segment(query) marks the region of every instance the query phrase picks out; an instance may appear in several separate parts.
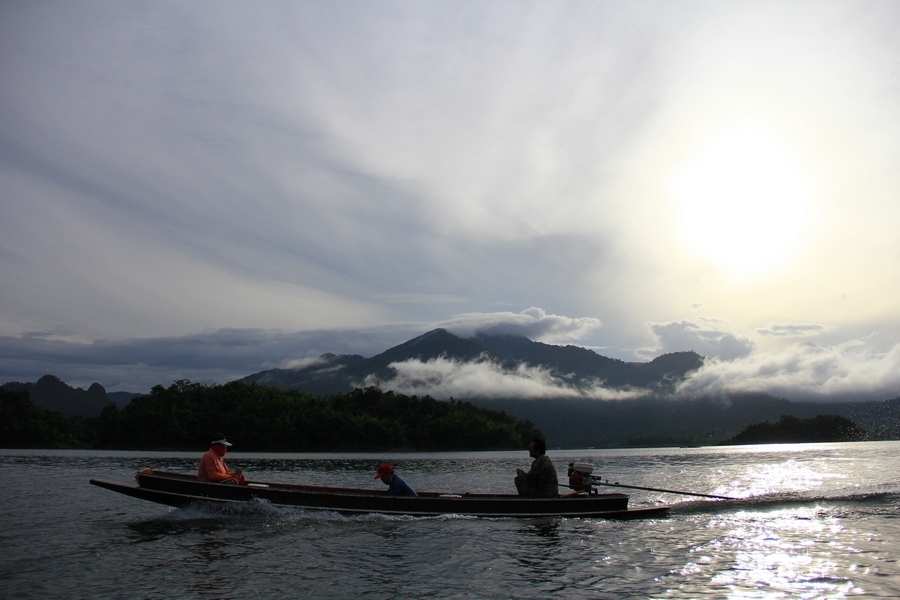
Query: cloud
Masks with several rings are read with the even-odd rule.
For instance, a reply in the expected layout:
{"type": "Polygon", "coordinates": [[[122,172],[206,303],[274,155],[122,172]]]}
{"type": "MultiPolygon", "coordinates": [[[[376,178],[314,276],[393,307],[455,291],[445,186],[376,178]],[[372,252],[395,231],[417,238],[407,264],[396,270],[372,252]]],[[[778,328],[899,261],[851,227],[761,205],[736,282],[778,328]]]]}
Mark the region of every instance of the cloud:
{"type": "Polygon", "coordinates": [[[639,354],[647,358],[652,358],[661,354],[682,351],[693,351],[705,357],[716,358],[727,361],[747,356],[754,351],[755,345],[749,338],[691,321],[682,320],[668,323],[652,323],[648,325],[657,342],[655,346],[641,349],[639,354]]]}
{"type": "Polygon", "coordinates": [[[316,357],[309,357],[293,359],[287,359],[281,362],[278,368],[285,369],[298,369],[296,370],[304,369],[320,365],[327,365],[328,361],[320,355],[316,357]]]}
{"type": "Polygon", "coordinates": [[[640,390],[619,390],[606,388],[599,382],[586,388],[579,388],[571,385],[542,368],[522,365],[512,371],[490,361],[460,362],[444,358],[439,358],[424,362],[416,360],[391,363],[397,374],[388,380],[369,376],[361,386],[375,386],[410,395],[431,395],[437,397],[463,399],[472,397],[533,399],[544,398],[582,398],[604,400],[621,400],[637,398],[645,393],[640,390]]]}
{"type": "Polygon", "coordinates": [[[602,325],[601,319],[587,317],[575,318],[552,314],[548,315],[542,308],[531,307],[517,314],[509,312],[483,313],[471,313],[460,315],[440,325],[452,333],[461,337],[471,337],[477,334],[496,335],[505,334],[523,336],[532,340],[552,344],[562,344],[583,339],[602,325]]]}
{"type": "Polygon", "coordinates": [[[757,392],[791,400],[806,400],[810,401],[886,399],[900,396],[900,343],[885,351],[880,350],[872,340],[854,340],[830,348],[808,343],[797,343],[774,352],[762,353],[757,352],[731,361],[711,360],[678,387],[676,394],[691,396],[710,394],[757,392]]]}
{"type": "MultiPolygon", "coordinates": [[[[900,395],[900,345],[878,334],[832,343],[797,342],[763,350],[747,336],[722,329],[722,321],[704,318],[703,323],[687,321],[649,324],[649,328],[656,337],[657,344],[640,352],[649,358],[664,352],[692,350],[708,358],[702,368],[692,374],[676,390],[675,396],[723,395],[734,393],[764,393],[791,400],[822,401],[886,399],[900,395]]],[[[775,324],[756,330],[756,334],[777,339],[831,337],[832,328],[818,324],[801,323],[797,324],[775,324]]]]}

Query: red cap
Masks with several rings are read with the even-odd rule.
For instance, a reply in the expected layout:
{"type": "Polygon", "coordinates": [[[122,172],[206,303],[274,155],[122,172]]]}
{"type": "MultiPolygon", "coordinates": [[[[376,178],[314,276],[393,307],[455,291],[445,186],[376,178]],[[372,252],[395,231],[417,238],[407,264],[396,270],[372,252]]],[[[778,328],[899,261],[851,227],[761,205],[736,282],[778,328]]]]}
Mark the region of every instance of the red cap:
{"type": "Polygon", "coordinates": [[[393,473],[393,468],[391,464],[387,463],[382,463],[379,467],[377,472],[373,478],[378,479],[384,475],[389,473],[393,473]]]}

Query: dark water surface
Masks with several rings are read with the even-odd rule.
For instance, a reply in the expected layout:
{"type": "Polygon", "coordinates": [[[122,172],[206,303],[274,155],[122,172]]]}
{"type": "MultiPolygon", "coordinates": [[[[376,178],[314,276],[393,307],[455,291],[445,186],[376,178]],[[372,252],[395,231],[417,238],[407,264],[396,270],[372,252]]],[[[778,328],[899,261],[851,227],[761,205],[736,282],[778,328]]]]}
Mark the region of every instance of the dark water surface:
{"type": "MultiPolygon", "coordinates": [[[[801,598],[900,597],[900,477],[896,474],[900,442],[679,449],[550,451],[562,478],[568,461],[591,462],[609,482],[738,497],[737,501],[717,501],[658,492],[630,491],[632,506],[674,505],[669,517],[627,522],[575,518],[501,519],[352,516],[260,505],[224,512],[173,509],[125,497],[87,484],[91,476],[129,482],[140,467],[193,473],[200,454],[77,451],[0,450],[0,598],[569,598],[801,598]]],[[[515,468],[529,466],[526,452],[374,455],[352,454],[233,454],[227,462],[260,480],[381,488],[373,476],[378,463],[389,460],[416,489],[453,492],[510,492],[515,468]]]]}

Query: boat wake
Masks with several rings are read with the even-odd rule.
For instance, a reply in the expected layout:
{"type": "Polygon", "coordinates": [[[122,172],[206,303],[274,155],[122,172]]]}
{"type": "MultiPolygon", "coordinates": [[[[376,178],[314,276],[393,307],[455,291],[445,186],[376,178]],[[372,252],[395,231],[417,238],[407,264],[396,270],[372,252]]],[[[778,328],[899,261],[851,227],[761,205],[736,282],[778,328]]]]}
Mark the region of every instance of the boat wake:
{"type": "Polygon", "coordinates": [[[831,508],[838,508],[842,506],[852,506],[858,511],[869,509],[877,510],[886,506],[900,509],[900,492],[894,485],[889,489],[874,489],[864,490],[856,488],[849,490],[824,494],[796,493],[775,493],[731,500],[689,500],[672,504],[672,516],[680,515],[719,513],[742,511],[764,511],[786,509],[798,507],[821,506],[831,508]]]}

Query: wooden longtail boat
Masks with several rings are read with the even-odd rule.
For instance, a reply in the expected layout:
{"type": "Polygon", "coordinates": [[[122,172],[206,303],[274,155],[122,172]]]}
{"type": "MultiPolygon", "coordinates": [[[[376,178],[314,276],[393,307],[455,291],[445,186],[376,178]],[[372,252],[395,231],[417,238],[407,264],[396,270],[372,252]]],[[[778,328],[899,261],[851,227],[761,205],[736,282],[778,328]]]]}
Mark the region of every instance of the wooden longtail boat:
{"type": "Polygon", "coordinates": [[[492,494],[419,492],[418,497],[388,496],[386,491],[259,482],[252,481],[242,485],[201,482],[196,476],[143,469],[137,475],[135,484],[90,479],[91,484],[136,498],[179,508],[204,503],[242,503],[264,501],[276,506],[335,511],[346,514],[375,513],[397,515],[430,516],[453,514],[486,517],[518,517],[523,518],[553,516],[594,517],[621,519],[662,516],[669,510],[668,506],[628,509],[628,495],[621,493],[597,493],[595,489],[587,493],[551,498],[536,499],[504,494],[492,494]]]}

